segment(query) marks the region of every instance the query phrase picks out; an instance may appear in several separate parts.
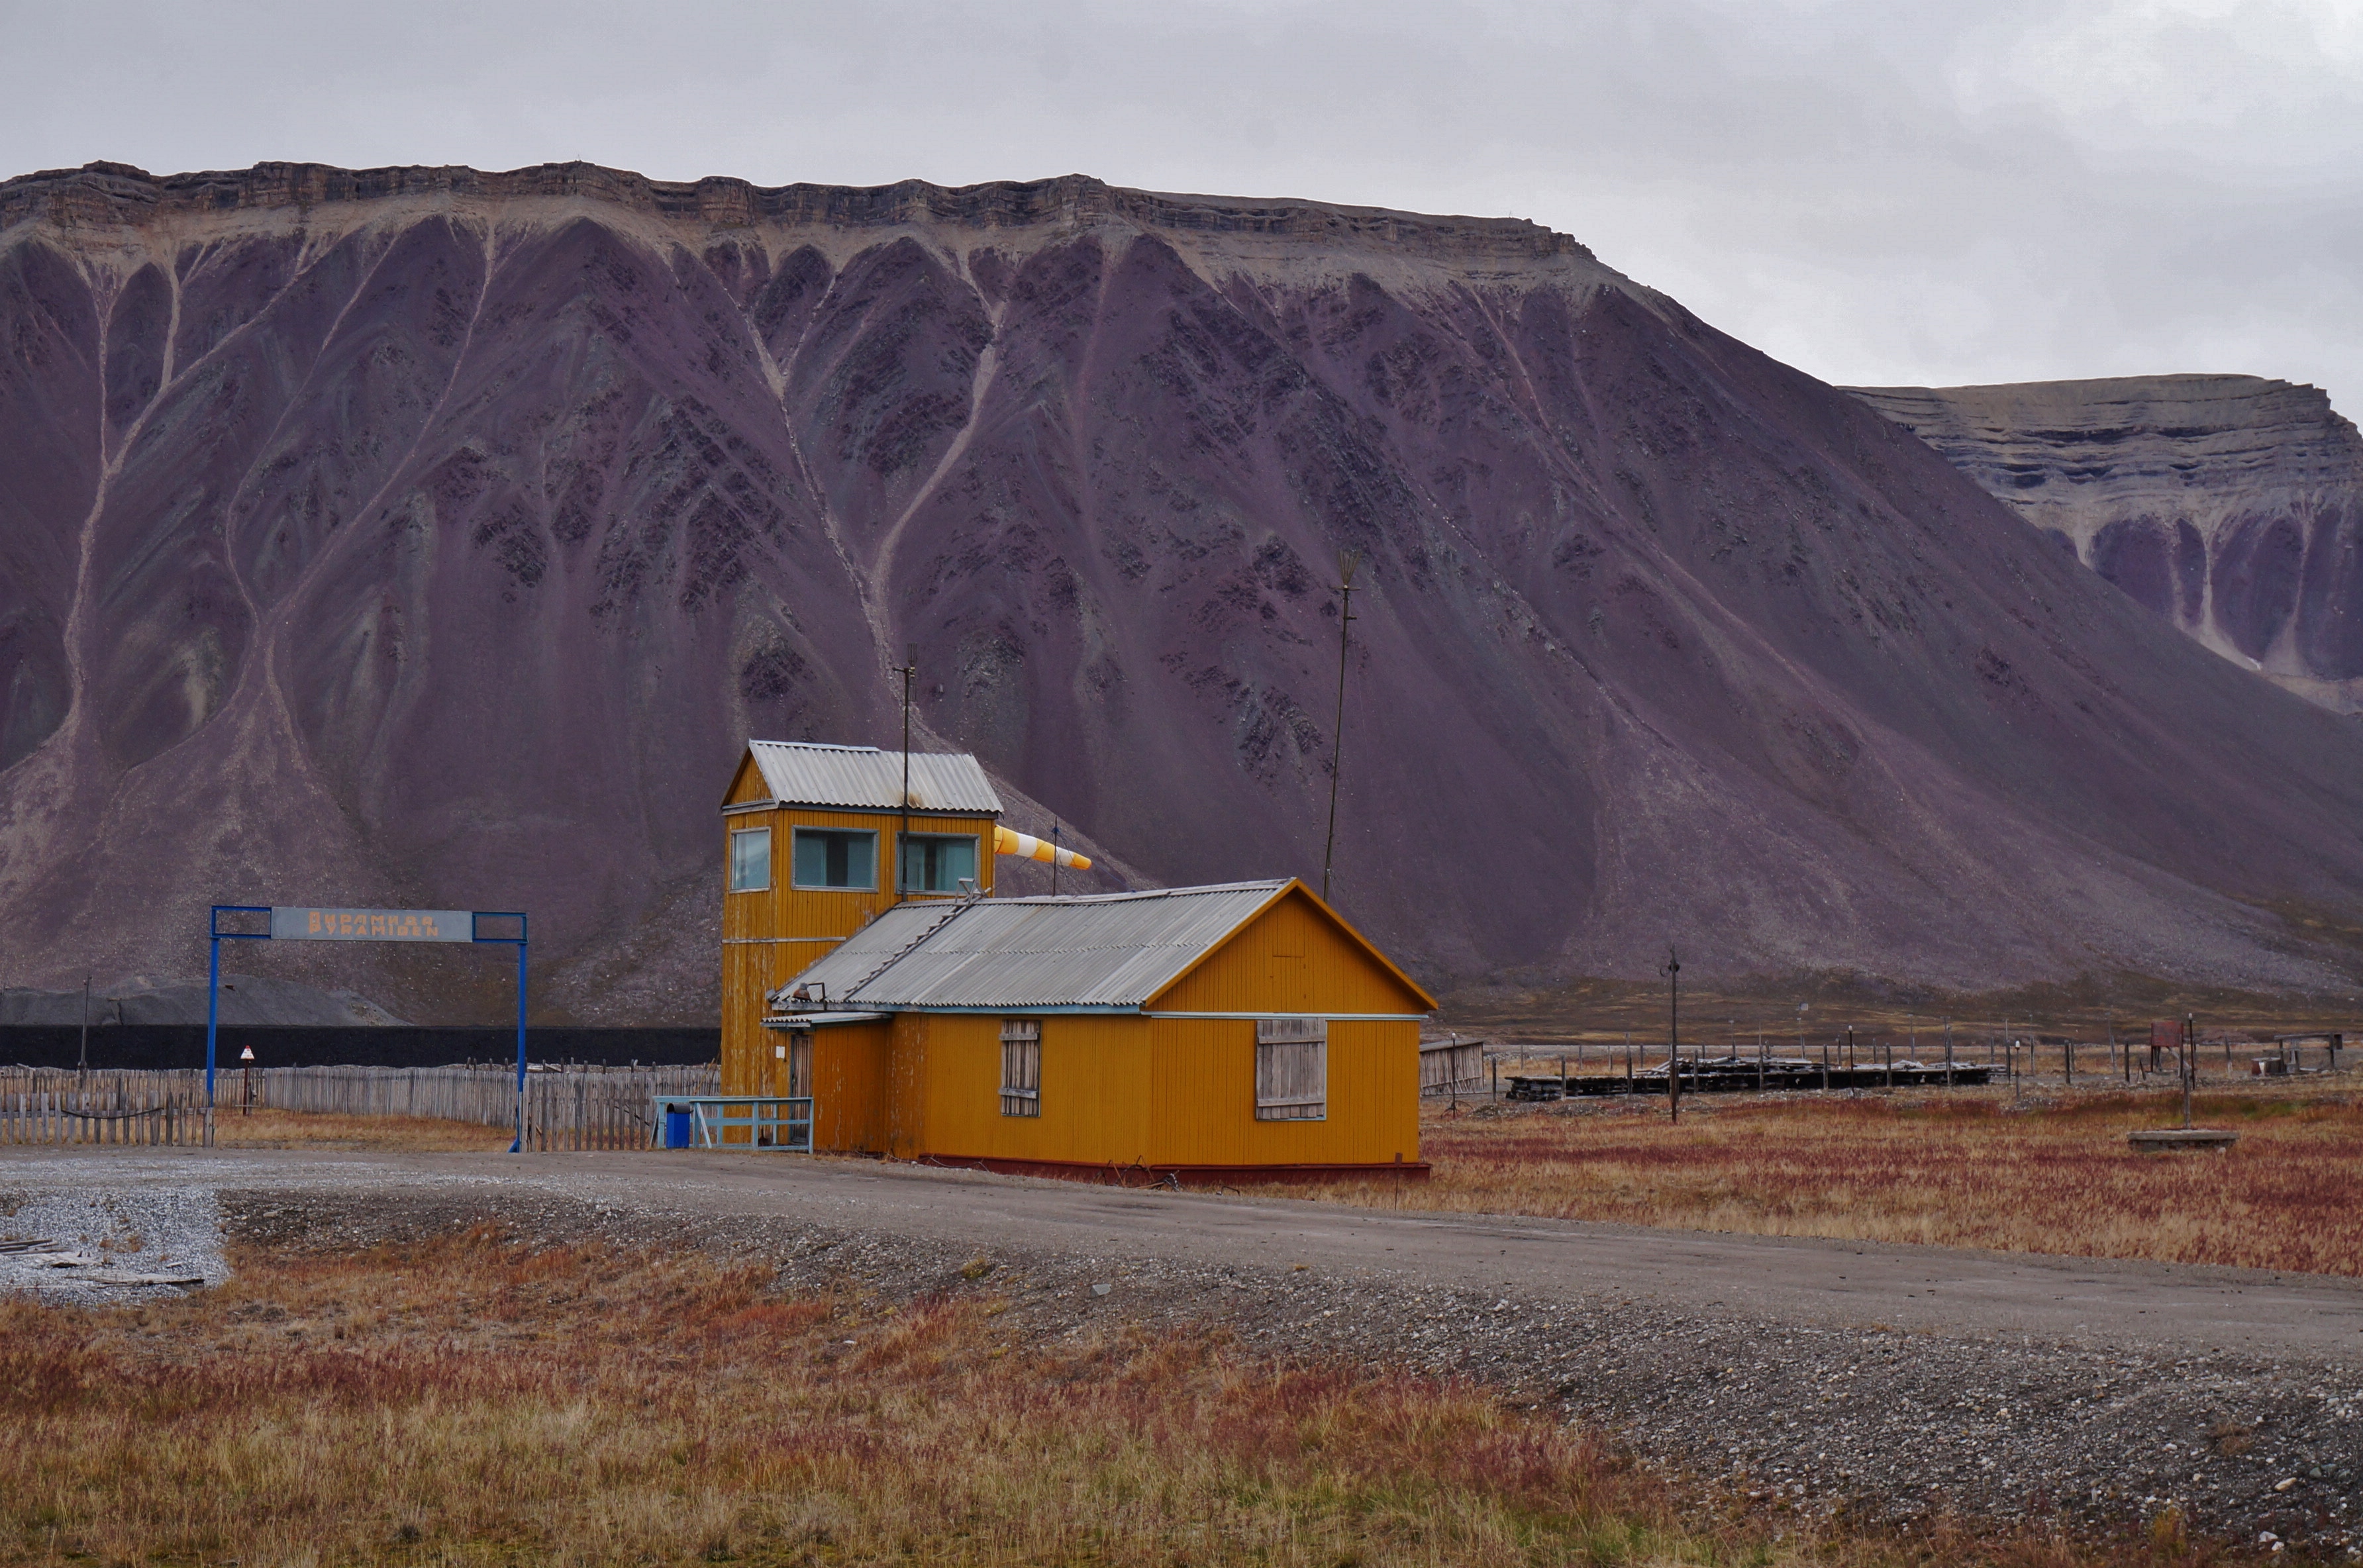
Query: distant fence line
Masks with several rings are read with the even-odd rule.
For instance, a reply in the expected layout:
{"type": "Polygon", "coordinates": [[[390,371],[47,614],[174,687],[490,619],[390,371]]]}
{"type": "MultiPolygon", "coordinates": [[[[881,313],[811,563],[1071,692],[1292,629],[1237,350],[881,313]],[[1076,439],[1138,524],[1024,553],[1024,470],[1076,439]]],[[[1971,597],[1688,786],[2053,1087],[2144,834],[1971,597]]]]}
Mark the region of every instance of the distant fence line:
{"type": "MultiPolygon", "coordinates": [[[[236,1064],[241,1051],[251,1047],[261,1068],[338,1065],[392,1067],[435,1067],[460,1062],[515,1062],[516,1033],[513,1026],[284,1026],[223,1023],[218,1032],[216,1061],[225,1068],[236,1064]]],[[[201,1066],[206,1051],[204,1024],[93,1024],[86,1035],[75,1025],[0,1024],[0,1063],[73,1069],[86,1060],[96,1068],[153,1070],[201,1066]]],[[[719,1027],[587,1027],[536,1025],[527,1031],[527,1057],[534,1062],[693,1066],[719,1061],[719,1027]]]]}
{"type": "MultiPolygon", "coordinates": [[[[0,1143],[184,1143],[201,1141],[205,1111],[204,1074],[200,1068],[78,1073],[71,1069],[0,1067],[0,1143]]],[[[325,1067],[230,1069],[216,1074],[216,1116],[234,1115],[245,1107],[367,1117],[412,1117],[511,1128],[519,1124],[519,1102],[513,1067],[325,1067]]],[[[712,1095],[720,1092],[717,1066],[573,1067],[530,1071],[523,1107],[526,1147],[543,1151],[640,1148],[656,1143],[652,1101],[658,1094],[712,1095]]]]}

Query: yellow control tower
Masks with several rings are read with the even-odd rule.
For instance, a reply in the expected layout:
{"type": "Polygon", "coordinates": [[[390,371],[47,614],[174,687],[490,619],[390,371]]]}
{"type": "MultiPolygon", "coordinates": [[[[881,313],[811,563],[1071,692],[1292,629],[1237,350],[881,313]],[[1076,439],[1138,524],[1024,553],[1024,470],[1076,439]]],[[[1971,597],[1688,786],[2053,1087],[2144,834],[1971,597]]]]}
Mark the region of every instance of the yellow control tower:
{"type": "Polygon", "coordinates": [[[784,1095],[808,1092],[775,1068],[761,1023],[766,992],[796,977],[885,909],[906,900],[955,899],[991,892],[1000,800],[973,755],[911,753],[815,743],[750,741],[722,804],[726,834],[722,981],[722,1063],[724,1093],[784,1095]]]}

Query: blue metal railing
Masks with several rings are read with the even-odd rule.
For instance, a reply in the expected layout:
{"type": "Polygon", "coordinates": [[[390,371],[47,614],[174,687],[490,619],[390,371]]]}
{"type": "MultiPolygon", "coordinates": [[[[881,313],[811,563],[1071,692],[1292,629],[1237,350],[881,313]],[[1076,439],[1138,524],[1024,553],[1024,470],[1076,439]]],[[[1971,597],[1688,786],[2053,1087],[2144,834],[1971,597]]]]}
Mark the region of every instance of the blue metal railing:
{"type": "Polygon", "coordinates": [[[653,1099],[661,1146],[808,1153],[812,1151],[815,1101],[811,1097],[712,1096],[659,1095],[653,1099]]]}

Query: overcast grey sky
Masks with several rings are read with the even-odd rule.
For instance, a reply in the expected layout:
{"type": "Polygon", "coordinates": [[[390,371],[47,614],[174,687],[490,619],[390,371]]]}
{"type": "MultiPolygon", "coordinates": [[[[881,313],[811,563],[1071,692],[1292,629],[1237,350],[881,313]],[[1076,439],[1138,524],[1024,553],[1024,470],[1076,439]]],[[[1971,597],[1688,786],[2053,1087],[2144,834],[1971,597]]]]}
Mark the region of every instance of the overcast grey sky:
{"type": "Polygon", "coordinates": [[[345,164],[463,163],[494,169],[576,157],[664,177],[877,183],[915,176],[949,184],[1082,171],[1121,184],[1528,217],[1574,235],[1609,262],[1783,359],[1832,381],[1947,383],[2186,370],[2253,372],[2324,384],[2351,414],[2363,403],[2363,0],[1903,3],[1689,0],[1587,4],[1009,0],[1002,4],[420,3],[0,4],[7,91],[0,99],[0,174],[111,159],[164,172],[289,159],[345,164]]]}

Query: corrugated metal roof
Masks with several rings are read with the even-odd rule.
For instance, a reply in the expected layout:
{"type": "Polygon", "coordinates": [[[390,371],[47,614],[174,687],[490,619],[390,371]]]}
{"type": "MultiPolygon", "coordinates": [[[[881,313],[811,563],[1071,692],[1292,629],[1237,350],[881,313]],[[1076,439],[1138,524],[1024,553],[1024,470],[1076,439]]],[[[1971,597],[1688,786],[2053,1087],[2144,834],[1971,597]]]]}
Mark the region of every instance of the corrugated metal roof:
{"type": "MultiPolygon", "coordinates": [[[[897,810],[902,806],[903,753],[877,748],[757,740],[749,743],[772,798],[786,804],[897,810]]],[[[1001,813],[1002,803],[973,755],[914,753],[909,756],[912,810],[1001,813]]]]}
{"type": "Polygon", "coordinates": [[[825,984],[830,1007],[910,1009],[1137,1008],[1270,901],[1289,883],[1283,879],[1078,898],[987,899],[960,903],[909,903],[889,910],[799,977],[796,985],[825,984]]]}

